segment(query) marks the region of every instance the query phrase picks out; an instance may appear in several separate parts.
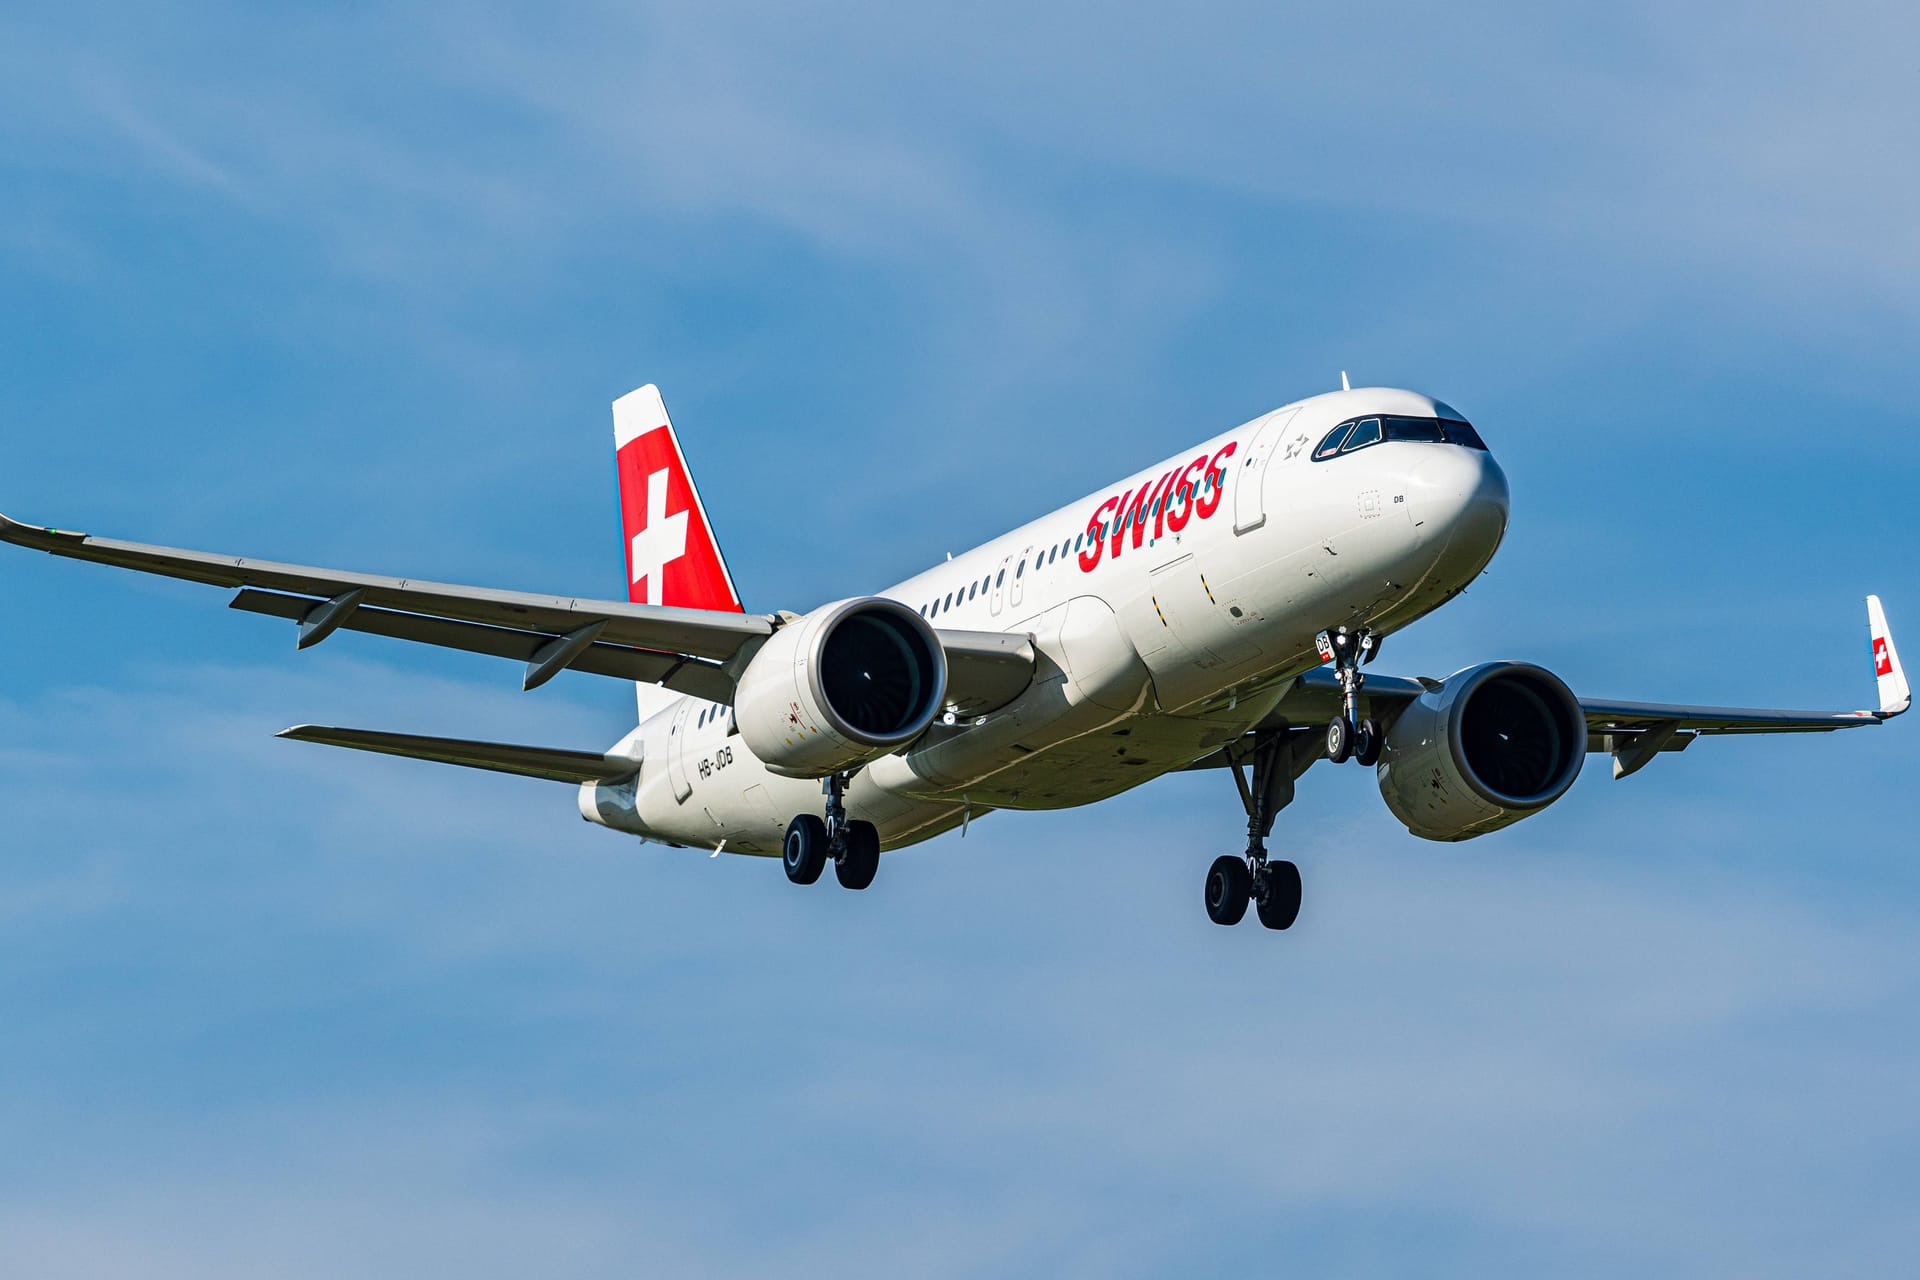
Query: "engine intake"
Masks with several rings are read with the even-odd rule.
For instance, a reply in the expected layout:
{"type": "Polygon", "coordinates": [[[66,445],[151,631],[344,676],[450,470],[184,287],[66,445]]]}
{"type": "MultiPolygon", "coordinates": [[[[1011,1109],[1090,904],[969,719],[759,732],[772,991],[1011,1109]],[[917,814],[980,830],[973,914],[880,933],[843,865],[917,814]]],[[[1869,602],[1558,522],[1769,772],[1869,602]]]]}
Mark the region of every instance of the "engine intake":
{"type": "Polygon", "coordinates": [[[892,600],[868,596],[827,605],[779,629],[754,656],[736,684],[735,705],[738,728],[749,749],[772,771],[789,776],[817,778],[852,769],[912,743],[931,725],[944,700],[948,675],[945,654],[931,625],[914,610],[892,600]]]}
{"type": "Polygon", "coordinates": [[[1467,669],[1449,678],[1438,693],[1427,693],[1412,702],[1389,729],[1377,774],[1381,793],[1390,810],[1416,836],[1439,841],[1458,841],[1481,835],[1537,813],[1565,794],[1579,774],[1586,750],[1586,720],[1569,688],[1554,674],[1534,665],[1502,662],[1467,669]]]}

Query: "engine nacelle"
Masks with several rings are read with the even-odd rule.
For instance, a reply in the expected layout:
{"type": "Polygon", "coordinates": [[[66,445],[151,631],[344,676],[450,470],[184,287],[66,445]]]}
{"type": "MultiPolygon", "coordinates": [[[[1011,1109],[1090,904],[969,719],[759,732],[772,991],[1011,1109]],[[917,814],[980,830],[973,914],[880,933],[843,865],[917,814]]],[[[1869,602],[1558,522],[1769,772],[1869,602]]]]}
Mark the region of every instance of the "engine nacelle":
{"type": "Polygon", "coordinates": [[[941,709],[948,681],[946,655],[927,619],[901,603],[869,596],[826,605],[777,630],[751,660],[735,686],[736,725],[747,746],[771,771],[793,777],[820,778],[865,764],[911,743],[927,729],[941,709]]]}
{"type": "Polygon", "coordinates": [[[1415,836],[1438,841],[1460,841],[1493,831],[1545,809],[1571,787],[1584,761],[1587,739],[1584,715],[1568,687],[1549,671],[1529,664],[1498,662],[1467,669],[1447,679],[1440,691],[1427,693],[1410,703],[1388,732],[1377,774],[1381,795],[1392,812],[1415,836]]]}

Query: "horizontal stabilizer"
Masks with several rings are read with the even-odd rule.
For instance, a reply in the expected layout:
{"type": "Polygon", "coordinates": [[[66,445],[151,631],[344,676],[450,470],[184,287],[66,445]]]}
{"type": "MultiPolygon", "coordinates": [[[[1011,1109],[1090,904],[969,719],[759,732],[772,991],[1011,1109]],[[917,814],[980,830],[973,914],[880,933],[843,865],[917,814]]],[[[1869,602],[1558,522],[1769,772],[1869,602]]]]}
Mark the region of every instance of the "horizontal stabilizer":
{"type": "Polygon", "coordinates": [[[641,764],[637,759],[597,753],[345,728],[305,725],[285,729],[277,737],[569,783],[618,782],[635,776],[641,764]]]}

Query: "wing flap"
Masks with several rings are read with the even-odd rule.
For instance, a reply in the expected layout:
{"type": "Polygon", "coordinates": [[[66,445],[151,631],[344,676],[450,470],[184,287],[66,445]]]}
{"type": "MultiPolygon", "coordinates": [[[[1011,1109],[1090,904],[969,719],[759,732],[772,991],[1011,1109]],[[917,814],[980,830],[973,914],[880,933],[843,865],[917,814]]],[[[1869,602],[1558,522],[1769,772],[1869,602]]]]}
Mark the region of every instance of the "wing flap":
{"type": "Polygon", "coordinates": [[[277,737],[394,756],[569,783],[619,782],[635,776],[641,764],[637,759],[587,752],[327,726],[302,725],[283,730],[277,737]]]}

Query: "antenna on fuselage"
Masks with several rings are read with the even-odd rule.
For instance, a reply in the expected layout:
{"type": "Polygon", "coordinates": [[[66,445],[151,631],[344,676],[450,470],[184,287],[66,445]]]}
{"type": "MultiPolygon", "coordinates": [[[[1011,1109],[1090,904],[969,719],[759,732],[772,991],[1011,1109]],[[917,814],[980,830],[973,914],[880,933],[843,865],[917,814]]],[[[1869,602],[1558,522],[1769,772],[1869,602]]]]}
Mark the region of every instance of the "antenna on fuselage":
{"type": "Polygon", "coordinates": [[[1341,370],[1341,382],[1343,391],[1350,391],[1351,389],[1347,371],[1341,370]]]}

